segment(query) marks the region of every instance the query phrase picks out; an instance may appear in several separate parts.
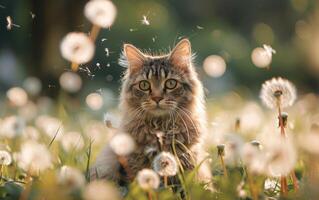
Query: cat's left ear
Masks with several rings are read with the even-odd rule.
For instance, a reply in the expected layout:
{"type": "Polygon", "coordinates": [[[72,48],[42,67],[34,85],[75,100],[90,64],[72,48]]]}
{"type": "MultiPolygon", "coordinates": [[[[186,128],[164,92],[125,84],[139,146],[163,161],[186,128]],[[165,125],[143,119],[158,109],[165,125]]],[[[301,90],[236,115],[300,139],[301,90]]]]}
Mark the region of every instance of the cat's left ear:
{"type": "Polygon", "coordinates": [[[134,73],[140,70],[143,66],[145,58],[144,54],[138,49],[134,46],[130,44],[124,44],[124,53],[128,63],[128,66],[130,73],[134,73]]]}
{"type": "Polygon", "coordinates": [[[191,52],[191,44],[189,40],[187,39],[182,39],[175,47],[172,51],[170,55],[169,59],[173,66],[186,70],[189,66],[191,62],[192,53],[191,52]]]}

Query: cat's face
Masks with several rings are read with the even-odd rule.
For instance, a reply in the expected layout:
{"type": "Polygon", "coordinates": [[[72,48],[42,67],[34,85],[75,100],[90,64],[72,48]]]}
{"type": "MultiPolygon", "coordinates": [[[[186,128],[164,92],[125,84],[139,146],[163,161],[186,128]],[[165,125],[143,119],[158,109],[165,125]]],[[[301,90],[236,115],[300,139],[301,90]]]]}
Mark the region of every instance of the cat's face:
{"type": "Polygon", "coordinates": [[[182,40],[174,49],[170,54],[163,56],[151,56],[141,53],[138,49],[131,45],[125,45],[124,50],[128,67],[123,89],[124,89],[124,100],[131,109],[132,110],[142,111],[149,115],[159,116],[171,114],[175,112],[181,112],[181,110],[186,110],[188,105],[192,102],[194,85],[191,62],[191,48],[188,40],[182,40]]]}

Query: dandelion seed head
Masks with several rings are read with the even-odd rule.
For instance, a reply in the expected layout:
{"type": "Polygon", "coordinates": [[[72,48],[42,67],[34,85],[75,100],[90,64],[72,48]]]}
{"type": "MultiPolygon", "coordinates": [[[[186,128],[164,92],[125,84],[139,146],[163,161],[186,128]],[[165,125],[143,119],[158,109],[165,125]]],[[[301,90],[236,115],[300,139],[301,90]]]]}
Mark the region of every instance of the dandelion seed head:
{"type": "Polygon", "coordinates": [[[71,32],[66,35],[62,40],[61,44],[60,45],[60,50],[63,57],[69,61],[74,63],[81,64],[85,63],[91,60],[93,57],[95,50],[95,46],[91,39],[85,34],[80,32],[71,32]]]}
{"type": "Polygon", "coordinates": [[[82,85],[82,80],[80,76],[76,73],[72,72],[65,72],[60,76],[59,81],[59,82],[62,88],[66,91],[72,93],[78,92],[81,89],[82,85]]]}
{"type": "Polygon", "coordinates": [[[23,87],[29,94],[34,96],[39,94],[41,92],[42,86],[41,82],[38,78],[34,77],[28,77],[28,78],[24,80],[23,85],[23,87]]]}
{"type": "Polygon", "coordinates": [[[104,103],[103,100],[102,96],[98,93],[93,92],[95,93],[90,93],[86,98],[86,103],[90,109],[95,110],[95,111],[101,109],[104,103]]]}
{"type": "Polygon", "coordinates": [[[171,153],[167,152],[161,152],[161,153],[157,155],[154,159],[152,164],[154,171],[158,173],[161,176],[173,176],[177,174],[178,170],[178,166],[175,158],[171,153]]]}
{"type": "Polygon", "coordinates": [[[271,50],[270,52],[268,48],[267,50],[264,48],[258,47],[253,50],[251,55],[251,59],[254,65],[260,68],[264,68],[267,67],[271,64],[272,60],[272,55],[271,50]]]}
{"type": "Polygon", "coordinates": [[[144,190],[157,189],[159,187],[160,181],[159,177],[158,176],[155,171],[154,171],[150,169],[142,169],[142,170],[138,172],[137,177],[137,181],[140,187],[144,190]]]}
{"type": "Polygon", "coordinates": [[[0,150],[0,165],[6,165],[4,166],[10,165],[12,161],[12,157],[11,157],[10,153],[4,150],[0,150]]]}
{"type": "Polygon", "coordinates": [[[38,143],[34,141],[25,141],[21,146],[21,150],[17,156],[17,162],[19,167],[25,171],[33,175],[37,175],[41,172],[47,169],[52,167],[52,158],[50,153],[46,146],[46,145],[38,143]]]}
{"type": "Polygon", "coordinates": [[[204,60],[203,67],[206,74],[212,77],[219,77],[223,75],[225,73],[226,69],[226,64],[224,60],[221,56],[215,55],[210,55],[204,60]]]}
{"type": "Polygon", "coordinates": [[[110,27],[113,23],[115,19],[117,14],[117,10],[114,4],[109,0],[92,0],[86,3],[84,10],[84,14],[88,19],[92,23],[103,28],[106,28],[110,27]]]}
{"type": "Polygon", "coordinates": [[[85,178],[81,171],[75,168],[68,166],[65,165],[60,168],[60,169],[57,176],[58,183],[71,188],[80,188],[84,186],[85,184],[85,178]]]}
{"type": "Polygon", "coordinates": [[[64,128],[62,122],[58,119],[54,117],[52,117],[48,115],[41,115],[36,118],[35,123],[36,127],[40,130],[44,132],[50,139],[53,139],[55,136],[55,140],[60,140],[63,134],[64,130],[64,128]]]}
{"type": "Polygon", "coordinates": [[[117,200],[121,199],[120,196],[119,192],[114,186],[109,183],[102,180],[96,180],[89,183],[84,190],[83,196],[85,200],[117,200]]]}
{"type": "Polygon", "coordinates": [[[280,78],[273,78],[263,83],[262,88],[260,93],[260,97],[262,101],[265,105],[271,109],[277,108],[277,103],[279,97],[280,99],[280,104],[281,108],[292,106],[296,99],[296,90],[294,85],[289,81],[285,79],[278,77],[280,78]]]}
{"type": "Polygon", "coordinates": [[[9,101],[15,106],[19,106],[17,107],[24,106],[28,101],[28,96],[24,89],[23,89],[19,87],[13,87],[8,90],[6,94],[9,101]]]}
{"type": "Polygon", "coordinates": [[[61,139],[61,144],[63,148],[66,152],[77,151],[81,150],[84,146],[84,140],[82,136],[79,132],[71,131],[73,132],[68,132],[64,134],[63,135],[61,139]]]}
{"type": "Polygon", "coordinates": [[[17,137],[21,135],[25,126],[25,122],[21,117],[13,116],[7,116],[9,117],[5,117],[1,122],[0,120],[0,138],[7,138],[11,139],[17,137]]]}
{"type": "Polygon", "coordinates": [[[134,139],[129,135],[125,133],[116,133],[111,139],[109,144],[114,153],[118,155],[119,156],[124,156],[128,155],[134,151],[136,146],[135,143],[134,139]]]}

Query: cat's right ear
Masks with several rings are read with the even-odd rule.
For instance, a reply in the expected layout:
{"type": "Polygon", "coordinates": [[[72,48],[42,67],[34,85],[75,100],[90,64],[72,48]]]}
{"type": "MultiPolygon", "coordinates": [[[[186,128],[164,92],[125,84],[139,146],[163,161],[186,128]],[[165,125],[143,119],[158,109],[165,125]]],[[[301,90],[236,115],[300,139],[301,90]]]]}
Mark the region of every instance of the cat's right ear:
{"type": "Polygon", "coordinates": [[[126,58],[128,66],[129,71],[130,73],[134,73],[140,70],[143,66],[145,59],[145,57],[143,53],[138,49],[134,46],[130,44],[124,44],[124,54],[126,58]]]}

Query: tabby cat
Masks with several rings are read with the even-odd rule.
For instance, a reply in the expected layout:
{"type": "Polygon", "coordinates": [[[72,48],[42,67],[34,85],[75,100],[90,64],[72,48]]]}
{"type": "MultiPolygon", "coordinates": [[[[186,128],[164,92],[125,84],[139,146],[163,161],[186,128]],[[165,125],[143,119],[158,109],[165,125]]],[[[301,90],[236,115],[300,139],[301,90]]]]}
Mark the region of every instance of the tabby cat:
{"type": "MultiPolygon", "coordinates": [[[[193,54],[192,56],[191,45],[188,39],[182,39],[169,54],[163,55],[152,55],[143,53],[131,44],[125,44],[120,64],[127,68],[123,80],[119,106],[122,112],[122,116],[120,131],[130,134],[135,140],[137,147],[135,151],[127,157],[127,162],[128,168],[134,177],[138,171],[144,168],[152,168],[152,161],[155,156],[162,151],[167,151],[177,156],[184,170],[193,170],[198,164],[202,162],[206,154],[203,145],[204,139],[206,132],[206,116],[204,104],[204,100],[203,87],[192,63],[193,54]],[[163,133],[162,138],[162,145],[159,145],[158,138],[158,132],[163,133]]],[[[121,184],[130,181],[122,175],[123,170],[111,149],[107,146],[97,159],[95,164],[91,170],[92,178],[104,178],[113,180],[121,184]]],[[[207,162],[203,162],[200,166],[196,177],[201,181],[206,183],[210,181],[211,177],[210,171],[207,162]]]]}

